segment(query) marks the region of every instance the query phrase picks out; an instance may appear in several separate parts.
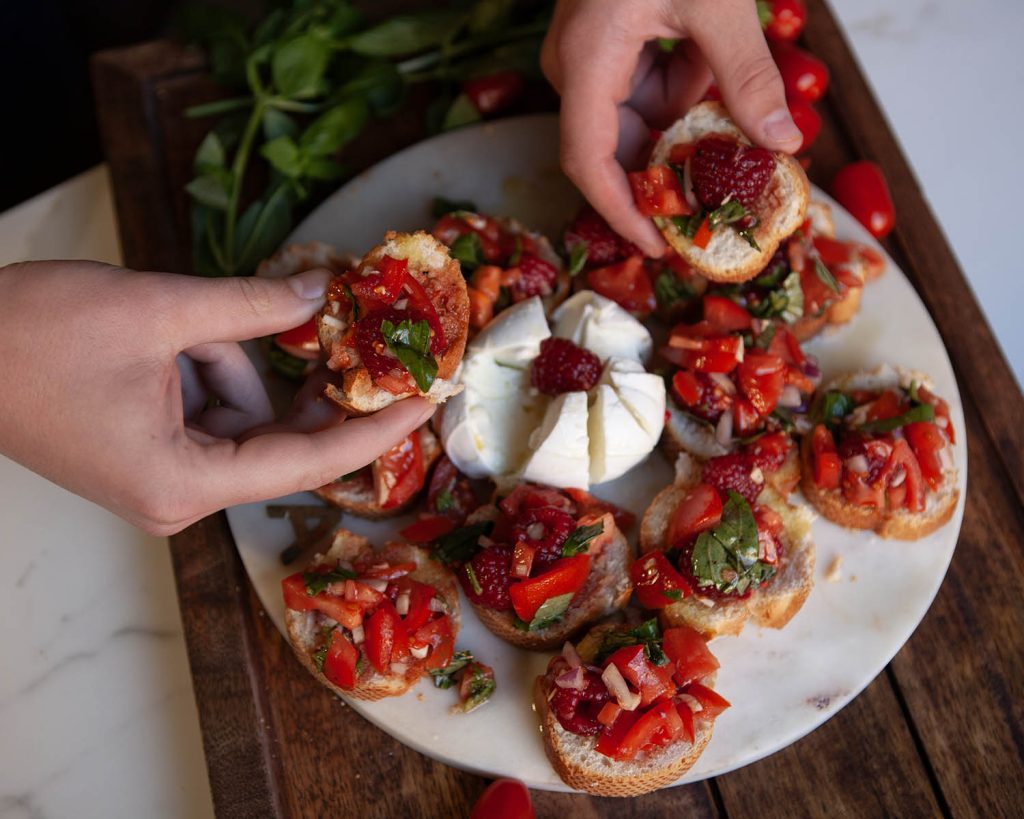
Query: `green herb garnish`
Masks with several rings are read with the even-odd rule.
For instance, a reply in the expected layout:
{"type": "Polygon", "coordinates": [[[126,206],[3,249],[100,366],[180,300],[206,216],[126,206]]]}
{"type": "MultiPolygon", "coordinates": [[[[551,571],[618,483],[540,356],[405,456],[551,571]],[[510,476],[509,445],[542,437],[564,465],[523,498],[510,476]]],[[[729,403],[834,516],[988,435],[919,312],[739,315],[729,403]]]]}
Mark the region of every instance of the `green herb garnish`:
{"type": "Polygon", "coordinates": [[[469,232],[460,235],[453,241],[449,251],[450,256],[460,262],[460,266],[464,275],[471,273],[484,261],[481,239],[477,233],[469,232]]]}
{"type": "Polygon", "coordinates": [[[515,266],[519,264],[521,260],[523,251],[523,246],[522,237],[516,234],[515,239],[514,249],[507,262],[508,266],[515,266]]]}
{"type": "Polygon", "coordinates": [[[410,374],[421,392],[428,392],[434,382],[438,368],[437,361],[430,352],[430,326],[424,319],[413,323],[407,319],[402,321],[396,326],[385,318],[381,323],[380,330],[387,347],[410,374]]]}
{"type": "Polygon", "coordinates": [[[743,594],[749,587],[756,587],[774,575],[776,568],[758,560],[759,550],[757,527],[751,508],[745,499],[734,491],[729,491],[729,498],[724,506],[721,522],[711,531],[706,531],[699,536],[694,546],[692,558],[692,571],[698,582],[698,587],[713,587],[721,593],[743,594]]]}
{"type": "Polygon", "coordinates": [[[656,299],[660,307],[667,309],[679,302],[688,300],[693,298],[694,294],[690,287],[669,271],[662,271],[655,280],[654,287],[656,299]]]}
{"type": "Polygon", "coordinates": [[[816,275],[821,282],[833,292],[838,294],[840,290],[839,284],[833,275],[821,261],[822,260],[816,258],[814,261],[816,275]]]}
{"type": "Polygon", "coordinates": [[[588,244],[584,241],[580,241],[571,248],[567,271],[570,277],[574,277],[582,271],[587,261],[588,255],[588,244]]]}
{"type": "Polygon", "coordinates": [[[492,695],[496,688],[496,683],[492,673],[488,673],[482,666],[474,662],[469,665],[461,674],[469,676],[466,699],[463,704],[463,712],[468,713],[483,705],[492,695]]]}
{"type": "Polygon", "coordinates": [[[935,415],[934,408],[929,404],[918,404],[899,416],[873,421],[862,425],[860,429],[864,432],[874,434],[888,432],[908,424],[916,422],[934,421],[935,415]]]}
{"type": "Polygon", "coordinates": [[[455,683],[454,676],[474,660],[473,653],[467,650],[456,652],[452,657],[451,661],[443,669],[434,669],[429,672],[433,680],[435,687],[443,689],[451,688],[455,683]]]}
{"type": "Polygon", "coordinates": [[[479,581],[471,564],[467,562],[464,566],[464,570],[471,587],[476,595],[481,595],[483,592],[483,588],[479,581]]]}
{"type": "Polygon", "coordinates": [[[587,551],[590,541],[604,532],[604,525],[603,521],[599,521],[590,525],[578,527],[567,537],[563,544],[561,553],[563,557],[571,557],[587,551]]]}
{"type": "Polygon", "coordinates": [[[431,215],[435,218],[440,218],[446,215],[462,212],[476,212],[477,208],[474,202],[467,200],[450,200],[444,197],[438,196],[433,199],[431,206],[431,215]]]}
{"type": "Polygon", "coordinates": [[[667,589],[660,592],[666,598],[673,601],[678,601],[682,599],[682,591],[679,589],[667,589]]]}
{"type": "Polygon", "coordinates": [[[528,625],[528,630],[533,631],[545,628],[560,619],[572,602],[575,592],[571,592],[545,600],[537,610],[532,620],[528,625]]]}
{"type": "Polygon", "coordinates": [[[329,585],[349,579],[356,579],[357,573],[339,567],[333,570],[321,573],[315,572],[305,572],[303,576],[304,585],[306,586],[307,595],[312,597],[326,590],[329,585]]]}
{"type": "Polygon", "coordinates": [[[450,490],[446,488],[440,491],[435,498],[435,502],[434,504],[437,512],[444,513],[452,509],[455,503],[454,498],[450,490]]]}
{"type": "Polygon", "coordinates": [[[602,664],[606,658],[619,649],[628,646],[642,644],[647,658],[656,665],[663,665],[668,661],[661,647],[661,635],[656,619],[653,618],[630,630],[618,629],[606,632],[602,637],[602,641],[593,662],[598,665],[602,664]]]}
{"type": "Polygon", "coordinates": [[[773,323],[768,323],[753,342],[754,346],[761,350],[767,350],[771,344],[776,332],[776,325],[773,323]]]}
{"type": "Polygon", "coordinates": [[[309,362],[292,355],[279,347],[275,344],[271,344],[267,350],[270,365],[274,371],[291,380],[301,380],[305,375],[309,362]]]}
{"type": "Polygon", "coordinates": [[[447,566],[451,566],[466,563],[473,557],[480,548],[479,541],[480,537],[489,534],[494,525],[493,521],[481,521],[455,530],[435,540],[432,547],[431,557],[447,566]]]}
{"type": "Polygon", "coordinates": [[[832,427],[836,425],[853,410],[854,406],[853,400],[843,392],[831,390],[822,394],[815,403],[812,413],[813,421],[832,427]]]}

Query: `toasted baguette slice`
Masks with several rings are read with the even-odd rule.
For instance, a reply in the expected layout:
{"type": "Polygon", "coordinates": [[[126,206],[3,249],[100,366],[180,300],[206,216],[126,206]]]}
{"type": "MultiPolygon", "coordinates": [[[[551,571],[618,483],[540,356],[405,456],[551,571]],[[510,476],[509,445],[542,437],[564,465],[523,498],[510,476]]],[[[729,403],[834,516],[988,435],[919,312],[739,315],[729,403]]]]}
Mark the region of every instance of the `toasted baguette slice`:
{"type": "MultiPolygon", "coordinates": [[[[781,567],[765,587],[755,590],[745,599],[725,600],[699,597],[696,593],[659,611],[659,620],[664,628],[680,625],[687,625],[701,632],[707,640],[729,634],[739,634],[748,619],[761,627],[782,628],[800,610],[812,587],[815,550],[810,531],[812,515],[808,509],[790,505],[770,487],[765,487],[758,499],[758,504],[769,507],[781,516],[783,521],[781,567]]],[[[700,482],[700,466],[685,453],[676,460],[676,482],[660,492],[645,512],[640,529],[640,554],[667,549],[666,534],[674,510],[689,491],[700,482]]]]}
{"type": "Polygon", "coordinates": [[[329,299],[317,317],[318,332],[322,351],[327,358],[328,367],[341,373],[341,384],[327,384],[325,394],[347,412],[357,416],[376,412],[411,395],[421,394],[433,403],[440,403],[463,389],[453,378],[462,359],[468,333],[469,304],[466,286],[458,261],[450,257],[447,247],[422,230],[412,234],[389,231],[384,238],[384,243],[372,249],[359,263],[357,272],[372,268],[385,256],[407,260],[411,274],[424,288],[437,310],[449,346],[437,362],[437,374],[428,392],[394,394],[374,384],[367,368],[357,361],[353,363],[351,354],[335,355],[337,348],[344,350],[341,340],[349,329],[347,319],[340,315],[340,302],[329,299]]]}
{"type": "MultiPolygon", "coordinates": [[[[414,579],[432,586],[447,604],[453,638],[457,636],[460,620],[460,602],[457,582],[449,570],[430,558],[427,550],[407,543],[389,542],[376,551],[367,539],[344,529],[337,529],[330,550],[324,555],[317,555],[311,564],[310,569],[326,562],[333,565],[340,561],[352,563],[368,558],[393,563],[416,563],[417,569],[409,575],[414,579]]],[[[404,674],[383,676],[376,671],[361,651],[362,668],[354,688],[345,690],[330,682],[316,667],[313,657],[323,616],[316,612],[285,609],[285,622],[289,642],[299,660],[316,679],[338,695],[369,701],[405,694],[425,673],[422,664],[410,664],[404,674]]]]}
{"type": "MultiPolygon", "coordinates": [[[[373,479],[360,470],[355,476],[347,480],[340,478],[315,490],[315,494],[325,501],[357,516],[370,519],[379,519],[391,517],[401,514],[411,507],[420,496],[420,492],[415,493],[404,503],[392,508],[382,508],[373,479]]],[[[428,424],[424,424],[417,431],[420,442],[425,476],[429,478],[430,470],[442,453],[440,443],[428,424]]]]}
{"type": "MultiPolygon", "coordinates": [[[[605,513],[601,518],[604,523],[604,532],[592,540],[588,551],[593,557],[589,575],[585,583],[561,618],[553,624],[542,629],[527,631],[515,627],[515,611],[499,611],[470,602],[478,618],[494,635],[518,647],[535,650],[543,650],[561,646],[565,641],[585,627],[621,608],[627,603],[633,589],[628,574],[633,560],[633,550],[615,523],[611,513],[605,513]]],[[[489,505],[476,510],[467,522],[492,519],[498,515],[496,507],[489,505]]]]}
{"type": "MultiPolygon", "coordinates": [[[[694,716],[694,742],[679,741],[649,753],[643,752],[635,759],[627,762],[617,761],[597,752],[595,739],[574,734],[564,729],[550,708],[545,675],[536,678],[533,689],[533,701],[540,720],[545,752],[558,775],[569,787],[599,796],[638,796],[672,784],[680,778],[697,760],[711,739],[714,722],[694,716]]],[[[601,632],[615,629],[616,625],[601,625],[588,632],[587,639],[600,636],[601,632]]],[[[705,684],[713,685],[709,677],[705,684]]],[[[589,659],[581,654],[585,662],[589,659]]]]}
{"type": "MultiPolygon", "coordinates": [[[[666,240],[686,262],[710,279],[725,282],[742,282],[754,277],[765,268],[783,239],[795,231],[803,223],[809,199],[809,183],[803,170],[792,156],[775,152],[776,168],[758,202],[756,209],[761,222],[752,231],[759,249],[753,247],[734,230],[726,227],[715,230],[706,249],[697,248],[668,218],[655,217],[656,222],[666,240]]],[[[718,135],[734,138],[746,145],[753,144],[732,120],[721,102],[707,101],[696,105],[687,112],[686,116],[665,131],[654,148],[649,165],[666,165],[672,147],[677,144],[693,144],[705,136],[718,135]]]]}
{"type": "MultiPolygon", "coordinates": [[[[724,447],[716,438],[713,428],[708,424],[683,411],[670,400],[667,403],[668,416],[660,442],[661,449],[674,461],[683,452],[701,462],[735,451],[736,447],[724,447]]],[[[792,448],[780,469],[765,475],[766,482],[779,494],[785,497],[792,493],[800,482],[801,464],[797,449],[792,448]]]]}
{"type": "MultiPolygon", "coordinates": [[[[844,527],[872,530],[886,539],[915,540],[927,536],[948,522],[955,511],[959,498],[959,490],[957,486],[958,471],[954,465],[943,470],[943,481],[937,491],[927,490],[924,511],[917,513],[902,509],[896,510],[875,508],[850,503],[844,497],[840,489],[826,490],[817,486],[813,479],[813,455],[811,447],[811,435],[805,435],[801,445],[801,457],[803,464],[802,492],[809,502],[826,518],[844,527]]],[[[883,365],[875,370],[855,372],[838,377],[819,389],[823,391],[880,390],[896,387],[908,388],[912,381],[932,389],[932,383],[925,374],[902,368],[883,365]]]]}

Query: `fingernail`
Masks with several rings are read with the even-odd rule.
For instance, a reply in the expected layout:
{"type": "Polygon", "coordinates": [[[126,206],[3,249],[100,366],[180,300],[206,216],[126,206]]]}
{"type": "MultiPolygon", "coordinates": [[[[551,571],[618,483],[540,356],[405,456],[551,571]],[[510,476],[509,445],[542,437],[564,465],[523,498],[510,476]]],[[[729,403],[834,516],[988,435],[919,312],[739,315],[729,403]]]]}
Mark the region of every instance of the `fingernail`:
{"type": "Polygon", "coordinates": [[[763,120],[762,129],[766,137],[778,144],[785,145],[802,140],[802,134],[794,123],[788,110],[783,108],[775,111],[769,115],[763,120]]]}
{"type": "Polygon", "coordinates": [[[332,275],[327,269],[313,269],[288,277],[288,284],[300,298],[311,300],[319,300],[323,298],[332,275]]]}

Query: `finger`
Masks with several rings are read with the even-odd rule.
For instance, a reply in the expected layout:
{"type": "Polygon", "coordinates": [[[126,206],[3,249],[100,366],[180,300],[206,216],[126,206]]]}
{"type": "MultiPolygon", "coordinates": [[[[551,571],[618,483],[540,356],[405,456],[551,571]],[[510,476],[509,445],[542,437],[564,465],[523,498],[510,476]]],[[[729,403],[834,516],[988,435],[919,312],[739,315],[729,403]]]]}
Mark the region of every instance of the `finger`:
{"type": "Polygon", "coordinates": [[[751,139],[769,149],[793,152],[799,148],[802,138],[789,113],[782,80],[768,47],[758,21],[755,5],[747,0],[720,0],[714,7],[715,14],[697,14],[689,23],[689,29],[713,72],[726,106],[737,123],[751,139]]]}
{"type": "Polygon", "coordinates": [[[206,410],[191,419],[194,425],[213,436],[221,438],[234,438],[251,428],[272,421],[274,416],[273,409],[257,370],[239,345],[231,341],[198,345],[184,351],[184,356],[195,363],[197,373],[207,392],[219,400],[220,405],[206,410]]]}
{"type": "Polygon", "coordinates": [[[191,358],[182,353],[175,358],[180,377],[183,409],[183,417],[187,420],[192,420],[201,412],[207,401],[207,393],[199,375],[197,365],[191,358]]]}
{"type": "Polygon", "coordinates": [[[353,419],[310,434],[281,431],[252,437],[241,444],[220,442],[203,450],[194,471],[205,486],[213,508],[271,498],[315,488],[366,465],[421,425],[432,415],[436,407],[423,399],[413,398],[400,401],[374,415],[353,419]]]}
{"type": "Polygon", "coordinates": [[[682,116],[705,95],[712,79],[711,71],[693,40],[685,40],[677,44],[670,57],[660,65],[655,65],[636,87],[629,101],[630,106],[637,110],[650,126],[664,130],[682,116]]]}
{"type": "Polygon", "coordinates": [[[248,277],[210,279],[188,276],[164,276],[170,290],[166,324],[169,340],[181,349],[207,342],[240,341],[284,331],[307,321],[323,304],[325,290],[333,274],[324,269],[314,269],[285,278],[275,279],[248,277]]]}
{"type": "Polygon", "coordinates": [[[296,395],[289,411],[279,422],[261,426],[248,431],[241,440],[272,432],[299,432],[308,433],[317,432],[339,424],[347,418],[345,412],[336,404],[324,396],[324,386],[337,376],[322,363],[307,379],[296,395]]]}

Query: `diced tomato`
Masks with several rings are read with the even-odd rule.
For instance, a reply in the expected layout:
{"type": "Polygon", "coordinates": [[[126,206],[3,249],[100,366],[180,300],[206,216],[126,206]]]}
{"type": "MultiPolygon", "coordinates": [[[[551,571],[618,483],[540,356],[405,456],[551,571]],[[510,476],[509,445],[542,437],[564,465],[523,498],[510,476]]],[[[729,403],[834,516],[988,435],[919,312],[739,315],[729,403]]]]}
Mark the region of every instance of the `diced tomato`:
{"type": "Polygon", "coordinates": [[[636,516],[631,512],[607,501],[601,500],[585,490],[577,488],[566,488],[565,491],[577,505],[577,514],[582,515],[592,513],[598,514],[611,513],[618,529],[625,529],[633,525],[636,516]]]}
{"type": "Polygon", "coordinates": [[[701,249],[706,249],[712,237],[709,218],[705,217],[696,231],[692,240],[693,245],[701,249]]]}
{"type": "MultiPolygon", "coordinates": [[[[678,721],[678,714],[675,707],[671,702],[664,701],[658,703],[640,717],[629,729],[613,752],[613,758],[620,761],[627,761],[633,759],[642,750],[653,743],[659,731],[669,732],[668,712],[672,712],[678,721]]],[[[676,731],[681,732],[683,726],[679,723],[676,731]]]]}
{"type": "Polygon", "coordinates": [[[298,611],[317,610],[346,628],[353,629],[363,622],[363,605],[347,601],[341,597],[323,592],[311,597],[307,592],[302,571],[283,579],[282,584],[286,608],[298,611]]]}
{"type": "Polygon", "coordinates": [[[514,518],[518,516],[521,511],[549,506],[564,510],[571,514],[575,514],[576,510],[575,502],[560,490],[553,488],[523,483],[518,485],[511,493],[499,501],[498,506],[508,516],[514,518]]]}
{"type": "Polygon", "coordinates": [[[856,473],[848,469],[842,471],[841,486],[844,499],[855,505],[879,508],[883,507],[886,501],[886,488],[884,480],[870,485],[866,480],[866,476],[856,473]]]}
{"type": "Polygon", "coordinates": [[[306,322],[296,327],[278,334],[274,338],[275,343],[284,351],[298,358],[306,360],[315,360],[319,358],[320,348],[316,320],[314,316],[306,322]]]}
{"type": "Polygon", "coordinates": [[[469,300],[469,320],[470,326],[476,329],[481,329],[489,323],[494,315],[494,301],[481,291],[471,286],[466,289],[469,300]]]}
{"type": "Polygon", "coordinates": [[[777,356],[768,353],[748,352],[738,369],[739,385],[759,414],[766,415],[773,411],[785,385],[784,362],[777,356]]]}
{"type": "Polygon", "coordinates": [[[668,160],[671,164],[680,166],[684,165],[686,161],[696,150],[696,143],[677,143],[670,148],[668,160]]]}
{"type": "Polygon", "coordinates": [[[435,306],[422,285],[413,275],[408,275],[405,284],[409,292],[409,305],[424,315],[432,331],[431,344],[431,351],[436,355],[443,353],[447,348],[447,342],[443,326],[435,306]]]}
{"type": "Polygon", "coordinates": [[[665,165],[657,165],[642,171],[628,173],[628,178],[638,210],[645,216],[674,216],[691,214],[691,210],[687,202],[678,177],[673,169],[665,165]]]}
{"type": "Polygon", "coordinates": [[[454,530],[456,526],[456,520],[442,515],[427,515],[399,531],[402,538],[414,543],[428,543],[454,530]]]}
{"type": "Polygon", "coordinates": [[[921,466],[906,440],[898,438],[894,440],[892,451],[889,462],[886,466],[884,475],[893,475],[900,466],[905,474],[904,482],[906,486],[906,508],[913,512],[922,512],[925,507],[925,493],[921,466]]]}
{"type": "Polygon", "coordinates": [[[637,559],[630,568],[630,576],[638,601],[645,609],[661,609],[690,595],[692,591],[690,585],[671,564],[662,552],[654,551],[637,559]]]}
{"type": "Polygon", "coordinates": [[[702,393],[698,380],[694,374],[685,370],[678,370],[673,374],[672,385],[676,393],[683,402],[687,405],[694,405],[699,401],[702,393]]]}
{"type": "Polygon", "coordinates": [[[709,484],[701,483],[688,492],[676,508],[669,523],[665,546],[670,547],[688,540],[696,534],[716,526],[721,519],[723,508],[721,499],[717,491],[709,484]]]}
{"type": "Polygon", "coordinates": [[[590,557],[587,553],[571,557],[561,558],[554,563],[550,569],[535,577],[511,585],[509,591],[516,614],[525,622],[530,623],[540,606],[549,599],[570,593],[574,594],[585,584],[590,568],[590,557]]]}
{"type": "Polygon", "coordinates": [[[393,304],[398,298],[403,286],[409,278],[408,263],[406,259],[396,259],[390,256],[383,256],[376,264],[376,271],[364,276],[356,274],[349,275],[349,281],[353,294],[359,299],[365,298],[374,300],[386,305],[393,304]]]}
{"type": "Polygon", "coordinates": [[[744,308],[729,298],[710,294],[704,296],[703,303],[703,319],[723,333],[747,330],[751,329],[752,317],[744,308]]]}
{"type": "Polygon", "coordinates": [[[480,114],[489,115],[505,109],[520,96],[524,87],[524,80],[519,72],[512,70],[504,70],[463,82],[463,91],[480,114]]]}
{"type": "Polygon", "coordinates": [[[701,719],[714,719],[730,706],[730,703],[715,691],[699,683],[695,682],[686,687],[685,692],[699,701],[702,706],[702,710],[698,712],[701,719]]]}
{"type": "Polygon", "coordinates": [[[814,235],[813,244],[819,255],[820,260],[830,269],[848,264],[851,259],[851,247],[849,243],[821,235],[814,235]]]}
{"type": "Polygon", "coordinates": [[[739,336],[709,337],[700,338],[688,337],[674,330],[669,339],[668,346],[661,349],[661,355],[669,362],[685,368],[708,373],[716,372],[729,373],[737,366],[744,357],[743,339],[739,336]]]}
{"type": "Polygon", "coordinates": [[[621,648],[612,653],[605,661],[604,666],[615,665],[624,677],[641,696],[640,707],[645,707],[662,697],[669,696],[675,691],[675,685],[672,680],[672,670],[668,665],[656,666],[646,659],[644,645],[634,645],[621,648]]]}
{"type": "Polygon", "coordinates": [[[513,550],[510,574],[514,577],[522,579],[529,577],[532,567],[537,547],[528,545],[525,540],[518,540],[513,550]]]}
{"type": "Polygon", "coordinates": [[[922,401],[931,405],[934,410],[937,424],[943,431],[950,443],[955,443],[955,433],[951,421],[948,403],[945,400],[934,395],[927,387],[921,385],[917,387],[918,396],[922,401]]]}
{"type": "Polygon", "coordinates": [[[620,710],[617,717],[611,725],[606,727],[599,737],[595,747],[597,752],[609,757],[614,757],[616,751],[623,740],[641,716],[640,712],[620,710]]]}
{"type": "Polygon", "coordinates": [[[487,297],[492,303],[498,299],[500,295],[502,268],[495,265],[481,265],[474,270],[470,279],[470,285],[487,297]]]}
{"type": "Polygon", "coordinates": [[[590,270],[586,274],[588,286],[596,292],[614,301],[626,310],[641,317],[648,315],[656,308],[657,304],[652,284],[644,266],[643,257],[639,255],[633,255],[618,263],[590,270]]]}
{"type": "Polygon", "coordinates": [[[707,642],[699,632],[687,626],[678,626],[666,630],[663,634],[663,648],[665,653],[675,666],[674,679],[682,687],[699,680],[716,671],[720,666],[719,662],[707,647],[707,642]]]}
{"type": "Polygon", "coordinates": [[[947,441],[934,422],[913,422],[902,427],[904,434],[919,463],[923,477],[930,488],[936,490],[941,486],[943,479],[942,463],[939,454],[946,445],[947,441]]]}
{"type": "Polygon", "coordinates": [[[377,565],[371,565],[365,568],[357,568],[361,578],[394,580],[416,571],[417,567],[416,563],[412,562],[402,562],[398,563],[384,563],[377,565]]]}
{"type": "Polygon", "coordinates": [[[454,637],[451,630],[450,620],[448,616],[443,616],[430,621],[419,629],[409,640],[410,645],[417,647],[429,646],[431,650],[424,664],[424,668],[429,671],[447,666],[450,662],[453,655],[454,645],[454,637]]]}
{"type": "Polygon", "coordinates": [[[365,623],[365,652],[373,667],[382,675],[389,674],[396,641],[396,635],[400,631],[404,632],[399,615],[390,601],[384,599],[365,623]]]}
{"type": "Polygon", "coordinates": [[[762,417],[755,406],[748,398],[741,396],[736,396],[733,403],[733,435],[747,436],[757,432],[762,417]]]}
{"type": "Polygon", "coordinates": [[[436,595],[436,589],[432,586],[406,577],[399,580],[399,593],[409,593],[409,604],[408,611],[402,619],[402,623],[407,633],[413,635],[433,617],[434,613],[429,606],[436,595]]]}
{"type": "Polygon", "coordinates": [[[324,676],[332,683],[341,688],[353,688],[356,682],[357,674],[356,670],[359,659],[359,651],[344,635],[340,629],[335,629],[331,634],[329,647],[325,655],[322,668],[324,676]]]}
{"type": "Polygon", "coordinates": [[[816,486],[828,490],[838,488],[840,484],[841,470],[841,463],[832,434],[824,425],[819,424],[814,428],[811,441],[814,472],[814,479],[816,486]]]}
{"type": "Polygon", "coordinates": [[[372,465],[373,478],[378,503],[382,509],[390,509],[398,507],[410,500],[425,484],[425,474],[419,433],[415,431],[400,442],[377,458],[372,465]]]}
{"type": "Polygon", "coordinates": [[[608,701],[602,707],[597,716],[597,721],[604,726],[609,726],[613,724],[623,709],[614,701],[608,701]]]}
{"type": "Polygon", "coordinates": [[[751,454],[756,465],[766,472],[773,472],[779,469],[785,461],[793,444],[790,438],[784,432],[776,432],[764,435],[758,438],[747,447],[747,451],[751,454]]]}
{"type": "Polygon", "coordinates": [[[676,707],[677,713],[679,714],[682,724],[681,738],[692,744],[695,738],[694,723],[694,716],[692,710],[687,702],[679,702],[676,707]]]}
{"type": "Polygon", "coordinates": [[[904,403],[900,396],[893,390],[886,390],[880,394],[878,398],[872,402],[866,413],[866,417],[868,421],[882,420],[896,417],[902,414],[906,408],[904,403]]]}
{"type": "Polygon", "coordinates": [[[346,601],[361,604],[364,608],[368,608],[377,604],[383,599],[384,595],[375,589],[357,580],[351,579],[344,580],[344,597],[346,601]]]}

